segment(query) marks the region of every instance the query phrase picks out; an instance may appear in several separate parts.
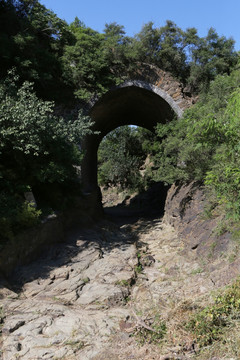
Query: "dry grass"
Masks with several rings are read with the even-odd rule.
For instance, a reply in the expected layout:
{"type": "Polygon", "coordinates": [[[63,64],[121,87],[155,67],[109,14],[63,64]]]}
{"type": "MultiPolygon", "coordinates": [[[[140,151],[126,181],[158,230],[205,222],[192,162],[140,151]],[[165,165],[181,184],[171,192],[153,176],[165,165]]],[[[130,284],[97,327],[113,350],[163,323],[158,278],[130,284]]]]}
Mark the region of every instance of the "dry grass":
{"type": "MultiPolygon", "coordinates": [[[[222,291],[210,297],[205,295],[202,299],[194,300],[185,300],[177,304],[172,303],[172,306],[165,309],[161,308],[161,315],[158,308],[152,310],[150,318],[159,319],[166,324],[166,331],[164,331],[164,335],[157,344],[159,350],[161,354],[170,354],[173,359],[183,356],[183,358],[191,359],[206,360],[214,359],[217,360],[236,360],[240,359],[240,310],[239,306],[240,300],[239,294],[240,288],[240,283],[237,279],[233,284],[222,291]],[[217,316],[222,317],[226,320],[224,324],[209,320],[209,316],[213,311],[217,311],[217,316]],[[205,342],[201,342],[202,337],[199,334],[199,328],[210,332],[204,334],[203,338],[205,342]],[[196,321],[196,328],[189,328],[188,325],[192,318],[196,321]],[[213,328],[217,328],[217,334],[211,332],[213,328]]],[[[142,332],[141,344],[144,344],[144,332],[142,332]]],[[[144,318],[150,314],[140,314],[144,318]]],[[[150,341],[151,345],[156,344],[156,341],[150,341]]],[[[151,340],[150,336],[147,341],[151,340]]]]}

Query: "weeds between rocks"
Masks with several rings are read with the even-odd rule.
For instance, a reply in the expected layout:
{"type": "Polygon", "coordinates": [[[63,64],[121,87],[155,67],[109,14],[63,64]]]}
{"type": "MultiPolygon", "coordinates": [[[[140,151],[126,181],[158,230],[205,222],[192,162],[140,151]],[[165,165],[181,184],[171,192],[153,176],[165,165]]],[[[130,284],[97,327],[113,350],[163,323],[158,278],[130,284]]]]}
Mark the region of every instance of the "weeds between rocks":
{"type": "Polygon", "coordinates": [[[204,360],[209,360],[213,355],[226,354],[239,358],[240,354],[240,340],[239,336],[240,326],[240,277],[231,284],[214,295],[212,303],[204,307],[201,306],[188,300],[176,305],[168,314],[166,318],[162,317],[156,308],[147,314],[140,313],[136,314],[133,310],[133,316],[135,319],[135,324],[131,331],[136,340],[140,345],[151,344],[160,346],[168,349],[171,347],[177,355],[188,353],[192,358],[204,360]]]}

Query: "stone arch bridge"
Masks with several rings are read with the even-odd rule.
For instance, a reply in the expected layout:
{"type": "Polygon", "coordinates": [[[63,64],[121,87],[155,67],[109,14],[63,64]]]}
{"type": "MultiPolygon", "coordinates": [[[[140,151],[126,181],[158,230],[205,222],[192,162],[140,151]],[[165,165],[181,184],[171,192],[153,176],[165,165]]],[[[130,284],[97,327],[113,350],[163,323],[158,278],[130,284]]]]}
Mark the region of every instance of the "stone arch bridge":
{"type": "Polygon", "coordinates": [[[128,125],[136,125],[151,130],[159,123],[165,123],[172,120],[176,116],[180,119],[184,110],[192,105],[194,98],[182,87],[184,86],[168,73],[152,65],[141,64],[138,70],[133,73],[123,84],[110,90],[92,105],[89,113],[94,123],[93,130],[99,132],[97,135],[90,135],[86,137],[83,145],[85,152],[85,156],[82,167],[82,179],[85,193],[97,194],[98,190],[97,177],[97,153],[100,142],[104,136],[119,126],[128,125]]]}

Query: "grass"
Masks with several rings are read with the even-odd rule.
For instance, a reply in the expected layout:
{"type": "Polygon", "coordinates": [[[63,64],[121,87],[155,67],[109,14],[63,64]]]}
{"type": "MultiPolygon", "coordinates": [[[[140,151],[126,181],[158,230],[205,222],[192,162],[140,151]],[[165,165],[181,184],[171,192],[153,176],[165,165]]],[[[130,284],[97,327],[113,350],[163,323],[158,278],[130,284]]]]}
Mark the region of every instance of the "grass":
{"type": "Polygon", "coordinates": [[[141,253],[139,252],[137,252],[137,257],[140,261],[141,257],[141,253]]]}
{"type": "Polygon", "coordinates": [[[191,275],[194,275],[203,273],[205,271],[201,268],[196,268],[198,269],[195,269],[191,271],[191,275]]]}
{"type": "Polygon", "coordinates": [[[217,205],[217,202],[215,200],[211,199],[205,204],[203,211],[201,215],[201,219],[203,220],[207,220],[215,218],[214,217],[214,211],[217,205]]]}
{"type": "Polygon", "coordinates": [[[128,280],[122,279],[124,280],[120,280],[116,281],[115,285],[126,287],[128,287],[130,284],[128,280]]]}
{"type": "Polygon", "coordinates": [[[141,264],[137,264],[139,265],[136,265],[134,269],[137,274],[141,273],[143,269],[141,264]]]}
{"type": "Polygon", "coordinates": [[[201,347],[213,344],[214,342],[223,338],[224,333],[232,327],[236,321],[240,323],[240,279],[237,279],[232,285],[227,287],[226,289],[215,296],[214,301],[212,305],[207,306],[200,311],[192,315],[192,316],[186,325],[186,329],[192,334],[195,340],[199,345],[201,347]]]}
{"type": "Polygon", "coordinates": [[[240,243],[240,221],[236,223],[235,223],[234,227],[231,230],[232,239],[238,243],[240,243]]]}
{"type": "Polygon", "coordinates": [[[233,263],[236,259],[238,256],[238,252],[235,252],[231,254],[228,259],[229,263],[233,263]]]}
{"type": "Polygon", "coordinates": [[[208,360],[213,358],[236,359],[240,359],[240,277],[230,285],[210,296],[209,295],[197,300],[186,300],[180,303],[174,303],[167,313],[163,310],[164,318],[161,314],[160,309],[156,308],[146,315],[142,312],[136,313],[139,318],[144,319],[144,323],[153,329],[154,331],[149,330],[143,327],[137,328],[134,334],[138,343],[141,345],[148,344],[159,345],[163,351],[178,347],[179,355],[187,352],[191,352],[191,359],[208,360]]]}
{"type": "Polygon", "coordinates": [[[70,346],[71,347],[75,349],[73,350],[81,350],[85,345],[83,341],[75,340],[68,340],[64,342],[64,345],[70,346]]]}
{"type": "Polygon", "coordinates": [[[218,358],[227,359],[235,359],[240,359],[240,339],[239,335],[240,331],[240,325],[238,321],[232,328],[228,329],[227,334],[223,335],[221,341],[216,341],[214,342],[210,345],[204,348],[202,348],[194,358],[199,360],[220,359],[218,358]]]}
{"type": "Polygon", "coordinates": [[[137,327],[133,335],[136,339],[136,340],[140,345],[149,344],[160,345],[162,340],[167,332],[167,328],[166,323],[158,313],[156,313],[152,316],[147,318],[144,322],[146,325],[146,327],[143,326],[137,327]]]}
{"type": "Polygon", "coordinates": [[[215,241],[210,245],[210,249],[207,257],[209,258],[209,259],[213,257],[215,248],[216,248],[217,244],[217,242],[215,241]]]}
{"type": "Polygon", "coordinates": [[[130,296],[126,296],[125,298],[124,296],[123,302],[125,305],[131,301],[131,297],[130,296]]]}

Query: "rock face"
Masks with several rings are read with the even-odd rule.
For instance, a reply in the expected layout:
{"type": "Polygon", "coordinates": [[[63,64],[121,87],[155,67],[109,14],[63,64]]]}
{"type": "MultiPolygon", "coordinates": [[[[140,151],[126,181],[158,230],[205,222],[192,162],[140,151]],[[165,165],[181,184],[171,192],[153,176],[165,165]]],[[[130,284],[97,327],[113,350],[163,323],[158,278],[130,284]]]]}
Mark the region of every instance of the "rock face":
{"type": "Polygon", "coordinates": [[[64,232],[63,225],[59,218],[55,217],[40,225],[34,228],[25,231],[15,236],[15,238],[7,243],[6,243],[5,247],[1,249],[0,256],[0,272],[6,276],[8,276],[15,267],[20,264],[29,262],[32,259],[36,257],[40,254],[43,247],[50,244],[55,242],[59,242],[63,241],[64,237],[64,232]]]}
{"type": "Polygon", "coordinates": [[[65,233],[68,228],[78,225],[93,224],[93,219],[96,219],[102,216],[102,208],[100,208],[98,203],[96,204],[95,198],[92,194],[88,194],[76,199],[73,207],[66,212],[57,215],[55,214],[47,216],[39,225],[21,232],[15,236],[12,240],[7,242],[1,249],[0,254],[0,275],[9,276],[14,268],[19,265],[25,264],[30,262],[41,254],[42,250],[51,244],[63,242],[65,239],[65,233]]]}
{"type": "Polygon", "coordinates": [[[228,283],[240,273],[240,260],[237,255],[238,253],[238,244],[232,240],[231,233],[221,230],[221,216],[217,215],[209,217],[204,211],[207,204],[206,196],[202,187],[196,181],[182,186],[173,185],[168,192],[165,207],[164,221],[172,225],[177,231],[179,236],[184,242],[184,247],[193,251],[200,258],[206,258],[213,264],[209,267],[212,274],[212,281],[220,286],[228,283]]]}

